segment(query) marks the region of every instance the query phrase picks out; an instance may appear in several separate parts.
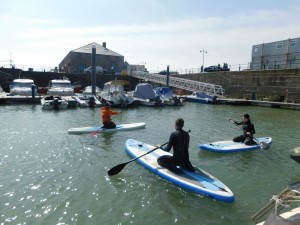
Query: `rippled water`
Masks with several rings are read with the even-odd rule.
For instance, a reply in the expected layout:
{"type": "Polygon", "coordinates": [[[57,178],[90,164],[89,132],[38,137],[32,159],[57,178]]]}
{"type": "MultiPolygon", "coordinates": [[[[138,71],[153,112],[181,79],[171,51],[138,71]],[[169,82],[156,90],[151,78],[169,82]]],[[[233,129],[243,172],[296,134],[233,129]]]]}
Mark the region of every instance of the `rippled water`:
{"type": "Polygon", "coordinates": [[[299,135],[299,111],[258,107],[247,107],[220,105],[205,105],[194,103],[187,103],[182,107],[155,108],[139,107],[131,109],[122,109],[123,113],[115,119],[116,123],[146,122],[146,129],[123,132],[99,134],[95,137],[88,135],[71,135],[66,132],[70,127],[92,126],[100,123],[100,109],[80,108],[62,111],[43,111],[40,105],[9,105],[0,107],[0,224],[121,224],[216,224],[241,225],[254,224],[251,220],[251,216],[268,202],[272,195],[277,194],[289,184],[299,180],[300,166],[288,156],[293,148],[300,146],[299,135]],[[154,145],[167,142],[170,132],[174,130],[174,120],[179,117],[185,118],[185,130],[191,129],[190,158],[194,165],[208,172],[222,181],[235,193],[236,200],[233,204],[220,202],[185,191],[159,178],[135,162],[128,164],[117,176],[107,177],[107,170],[118,164],[129,161],[130,157],[124,151],[125,141],[130,138],[136,139],[154,145]],[[229,122],[229,117],[237,121],[245,113],[250,113],[257,132],[257,136],[271,136],[274,140],[269,152],[262,150],[225,154],[212,153],[199,150],[198,144],[222,140],[227,140],[239,134],[240,130],[229,122]]]}

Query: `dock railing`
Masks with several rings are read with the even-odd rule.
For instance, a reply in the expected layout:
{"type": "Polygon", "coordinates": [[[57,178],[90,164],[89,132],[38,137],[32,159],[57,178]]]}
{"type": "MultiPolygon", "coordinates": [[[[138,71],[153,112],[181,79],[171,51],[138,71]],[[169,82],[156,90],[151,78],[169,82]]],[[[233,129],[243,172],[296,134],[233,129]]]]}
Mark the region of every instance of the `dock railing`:
{"type": "MultiPolygon", "coordinates": [[[[223,96],[225,92],[221,85],[219,85],[207,83],[196,81],[185,79],[169,76],[169,86],[189,91],[193,92],[202,91],[210,95],[214,95],[223,96]]],[[[147,81],[151,81],[152,82],[161,84],[166,85],[167,79],[167,75],[152,74],[144,72],[138,71],[133,71],[130,75],[130,76],[147,81]]]]}

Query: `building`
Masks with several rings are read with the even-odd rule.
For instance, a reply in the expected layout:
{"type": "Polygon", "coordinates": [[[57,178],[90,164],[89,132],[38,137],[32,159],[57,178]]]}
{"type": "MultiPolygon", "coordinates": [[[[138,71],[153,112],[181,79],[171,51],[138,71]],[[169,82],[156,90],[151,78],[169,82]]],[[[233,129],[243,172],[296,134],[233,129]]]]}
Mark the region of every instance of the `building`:
{"type": "Polygon", "coordinates": [[[96,48],[96,66],[100,66],[108,73],[121,72],[123,68],[124,64],[124,56],[121,55],[107,48],[106,43],[107,42],[103,42],[102,46],[94,42],[93,43],[86,45],[71,51],[66,56],[59,65],[60,72],[71,73],[83,73],[84,69],[89,67],[93,63],[91,62],[92,50],[92,45],[94,44],[96,48]]]}
{"type": "Polygon", "coordinates": [[[293,38],[295,39],[290,39],[274,42],[257,45],[252,46],[252,60],[250,69],[255,70],[273,69],[294,68],[300,67],[300,38],[293,38]]]}

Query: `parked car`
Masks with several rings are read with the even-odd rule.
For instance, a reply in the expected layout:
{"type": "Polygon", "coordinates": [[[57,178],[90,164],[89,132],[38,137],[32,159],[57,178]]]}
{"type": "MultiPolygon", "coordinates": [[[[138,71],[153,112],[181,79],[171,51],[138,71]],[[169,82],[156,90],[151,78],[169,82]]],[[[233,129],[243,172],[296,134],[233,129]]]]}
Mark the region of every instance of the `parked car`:
{"type": "Polygon", "coordinates": [[[208,66],[210,67],[206,67],[204,70],[204,72],[210,72],[221,71],[221,67],[217,66],[208,66]]]}
{"type": "MultiPolygon", "coordinates": [[[[96,74],[103,74],[104,72],[104,71],[103,67],[100,66],[96,66],[95,70],[96,68],[96,74]]],[[[89,67],[85,69],[84,68],[84,73],[89,74],[93,73],[92,72],[92,66],[89,67]]]]}
{"type": "Polygon", "coordinates": [[[204,71],[205,72],[209,72],[224,71],[229,71],[230,69],[228,68],[228,64],[226,63],[225,62],[222,68],[220,65],[216,66],[210,66],[205,68],[204,71]]]}
{"type": "MultiPolygon", "coordinates": [[[[169,71],[169,75],[178,75],[180,74],[176,71],[169,71]]],[[[167,75],[167,70],[162,70],[164,71],[161,71],[157,74],[163,75],[167,75]]]]}

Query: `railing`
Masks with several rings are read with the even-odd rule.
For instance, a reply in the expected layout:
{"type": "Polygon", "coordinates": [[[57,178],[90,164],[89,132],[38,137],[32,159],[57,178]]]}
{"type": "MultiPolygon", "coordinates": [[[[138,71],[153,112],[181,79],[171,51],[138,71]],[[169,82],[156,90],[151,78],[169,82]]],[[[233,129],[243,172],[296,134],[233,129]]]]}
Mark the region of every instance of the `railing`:
{"type": "MultiPolygon", "coordinates": [[[[225,91],[222,87],[221,85],[218,85],[207,83],[196,81],[185,79],[169,76],[169,86],[175,87],[181,89],[182,89],[193,92],[202,91],[208,94],[215,95],[224,95],[225,91]]],[[[134,71],[129,75],[136,78],[157,83],[166,85],[167,80],[167,76],[165,75],[151,74],[143,72],[134,71]]]]}

